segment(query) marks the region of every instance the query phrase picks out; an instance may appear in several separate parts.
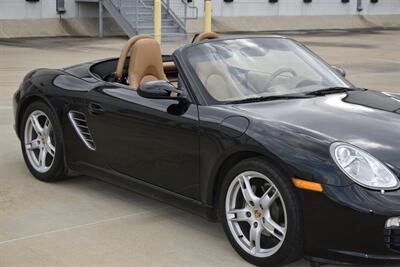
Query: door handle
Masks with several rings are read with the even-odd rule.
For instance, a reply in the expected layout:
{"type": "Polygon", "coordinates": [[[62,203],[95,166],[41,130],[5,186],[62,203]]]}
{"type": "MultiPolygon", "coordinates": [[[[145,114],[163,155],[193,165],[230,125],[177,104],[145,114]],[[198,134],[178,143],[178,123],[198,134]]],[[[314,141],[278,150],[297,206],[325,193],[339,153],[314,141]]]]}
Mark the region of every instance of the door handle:
{"type": "Polygon", "coordinates": [[[103,107],[99,104],[95,103],[89,103],[88,108],[89,108],[89,112],[95,115],[98,114],[100,114],[104,112],[105,111],[103,107]]]}

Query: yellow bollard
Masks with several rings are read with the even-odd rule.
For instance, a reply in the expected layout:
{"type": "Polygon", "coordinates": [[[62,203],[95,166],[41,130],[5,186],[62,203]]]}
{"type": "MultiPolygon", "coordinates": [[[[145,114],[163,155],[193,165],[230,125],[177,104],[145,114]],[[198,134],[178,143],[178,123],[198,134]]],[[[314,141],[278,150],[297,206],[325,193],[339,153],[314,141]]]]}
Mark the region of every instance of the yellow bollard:
{"type": "Polygon", "coordinates": [[[212,30],[212,4],[211,0],[205,0],[204,18],[204,32],[211,32],[212,30]]]}
{"type": "Polygon", "coordinates": [[[154,0],[154,37],[160,44],[161,42],[161,26],[162,28],[161,21],[161,0],[154,0]]]}

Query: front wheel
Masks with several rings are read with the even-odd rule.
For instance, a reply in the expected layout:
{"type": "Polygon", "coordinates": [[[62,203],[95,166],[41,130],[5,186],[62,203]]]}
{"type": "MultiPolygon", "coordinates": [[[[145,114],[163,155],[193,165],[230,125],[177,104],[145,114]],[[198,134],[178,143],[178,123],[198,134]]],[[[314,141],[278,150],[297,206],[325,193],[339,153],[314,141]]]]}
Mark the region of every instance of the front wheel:
{"type": "Polygon", "coordinates": [[[56,117],[50,108],[45,103],[37,101],[29,105],[25,111],[22,119],[20,136],[21,142],[21,147],[26,164],[31,173],[40,180],[47,181],[47,182],[59,180],[66,177],[65,173],[64,154],[63,147],[64,147],[62,135],[61,131],[61,127],[56,117]]]}
{"type": "Polygon", "coordinates": [[[241,162],[230,170],[227,175],[222,187],[222,196],[220,200],[220,217],[229,240],[237,252],[247,261],[258,266],[278,266],[295,260],[301,256],[303,251],[303,222],[299,201],[294,188],[289,179],[282,174],[278,169],[261,158],[253,158],[241,162]]]}

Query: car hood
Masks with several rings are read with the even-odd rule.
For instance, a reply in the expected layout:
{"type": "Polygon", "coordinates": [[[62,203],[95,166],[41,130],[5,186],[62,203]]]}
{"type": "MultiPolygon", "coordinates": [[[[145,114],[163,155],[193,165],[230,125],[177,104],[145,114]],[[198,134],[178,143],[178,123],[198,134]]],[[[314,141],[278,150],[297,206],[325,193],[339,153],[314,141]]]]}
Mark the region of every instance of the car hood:
{"type": "Polygon", "coordinates": [[[400,148],[400,98],[398,95],[366,90],[362,91],[360,90],[302,99],[296,99],[280,100],[236,105],[234,106],[247,115],[266,124],[281,125],[285,125],[284,130],[289,127],[297,132],[301,131],[311,133],[326,142],[342,141],[350,143],[359,147],[367,151],[384,162],[400,167],[400,153],[398,152],[400,148]]]}

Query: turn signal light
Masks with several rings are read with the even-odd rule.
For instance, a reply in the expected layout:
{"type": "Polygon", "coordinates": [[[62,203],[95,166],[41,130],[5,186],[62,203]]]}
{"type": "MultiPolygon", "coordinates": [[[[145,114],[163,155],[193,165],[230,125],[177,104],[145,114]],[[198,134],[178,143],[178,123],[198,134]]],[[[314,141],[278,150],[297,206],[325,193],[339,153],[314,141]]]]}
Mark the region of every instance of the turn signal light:
{"type": "Polygon", "coordinates": [[[295,186],[296,187],[301,189],[313,191],[318,192],[323,192],[323,188],[321,184],[319,183],[312,182],[296,178],[292,178],[293,183],[295,186]]]}

